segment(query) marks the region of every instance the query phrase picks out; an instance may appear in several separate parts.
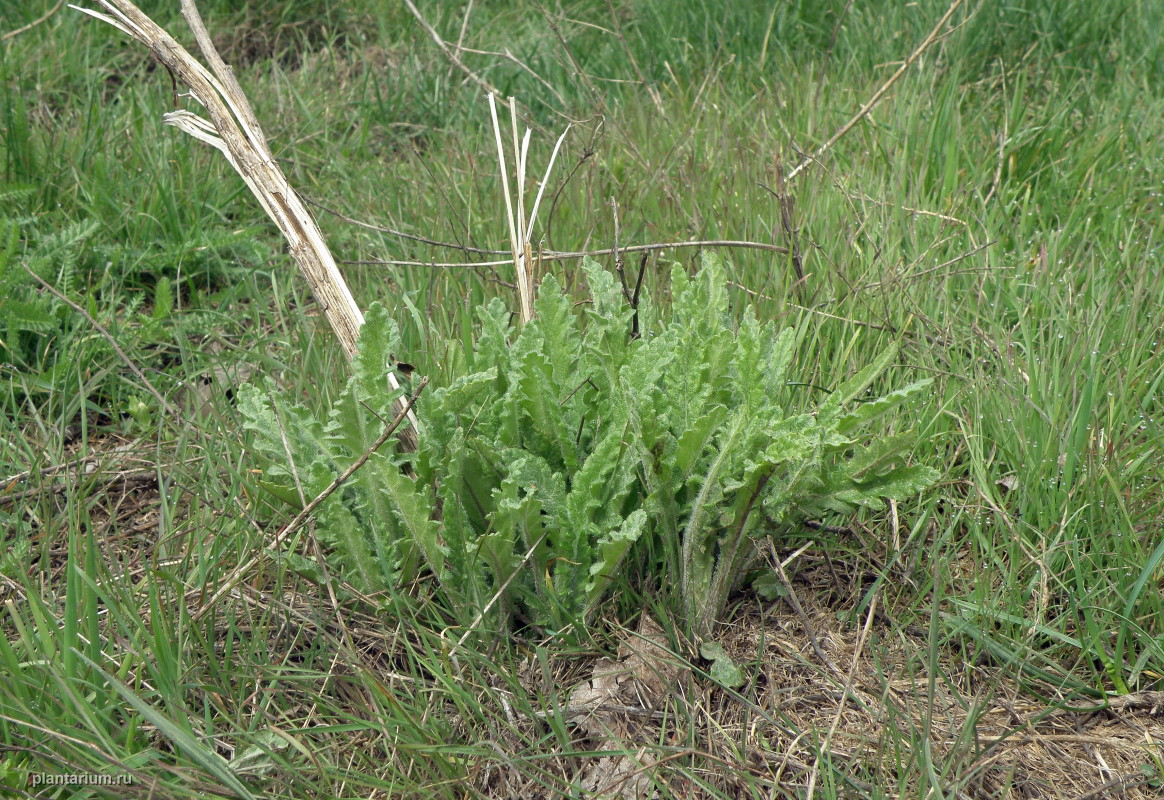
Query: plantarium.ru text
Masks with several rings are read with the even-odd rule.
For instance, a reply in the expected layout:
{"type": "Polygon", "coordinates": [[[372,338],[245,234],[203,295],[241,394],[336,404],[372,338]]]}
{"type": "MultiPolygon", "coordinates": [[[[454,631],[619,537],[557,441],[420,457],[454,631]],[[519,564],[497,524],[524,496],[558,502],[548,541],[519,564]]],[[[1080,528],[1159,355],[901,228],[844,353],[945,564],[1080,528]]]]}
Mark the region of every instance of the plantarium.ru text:
{"type": "MultiPolygon", "coordinates": [[[[492,632],[507,630],[515,619],[553,633],[583,626],[606,593],[633,545],[648,546],[647,568],[678,576],[681,605],[691,636],[704,639],[757,554],[755,540],[826,512],[845,513],[913,495],[937,479],[934,468],[901,463],[912,435],[871,436],[860,429],[928,388],[928,379],[854,405],[897,354],[894,347],[831,392],[812,412],[791,413],[785,375],[795,348],[795,332],[759,324],[749,308],[737,330],[730,321],[722,264],[707,254],[697,275],[673,268],[671,310],[662,315],[646,296],[632,309],[614,275],[588,259],[584,264],[591,300],[578,311],[552,275],[539,289],[534,319],[517,332],[499,298],[479,309],[480,331],[474,350],[460,359],[462,376],[420,400],[419,453],[378,452],[318,510],[318,531],[344,577],[361,590],[387,589],[432,572],[439,600],[458,624],[492,632]],[[640,336],[632,336],[632,318],[637,312],[640,336]]],[[[325,420],[279,399],[273,386],[245,388],[240,405],[258,448],[273,460],[265,486],[292,504],[303,506],[376,441],[398,393],[389,392],[384,372],[391,353],[401,352],[397,327],[382,307],[373,308],[362,331],[353,376],[325,420]]]]}

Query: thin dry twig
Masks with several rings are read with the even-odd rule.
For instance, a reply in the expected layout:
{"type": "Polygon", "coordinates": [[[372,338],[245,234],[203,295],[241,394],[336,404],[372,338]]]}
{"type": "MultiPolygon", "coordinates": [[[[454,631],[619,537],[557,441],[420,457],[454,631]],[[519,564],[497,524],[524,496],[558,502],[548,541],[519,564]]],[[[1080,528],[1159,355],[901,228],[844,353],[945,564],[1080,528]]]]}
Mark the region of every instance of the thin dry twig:
{"type": "Polygon", "coordinates": [[[767,187],[763,187],[776,197],[780,213],[780,227],[790,254],[790,258],[797,279],[795,286],[797,293],[803,297],[805,290],[805,275],[803,269],[803,260],[799,244],[799,232],[795,224],[794,207],[794,199],[786,190],[786,183],[780,157],[777,153],[774,158],[774,169],[776,188],[774,192],[767,187]]]}
{"type": "MultiPolygon", "coordinates": [[[[697,241],[661,243],[620,247],[618,252],[622,254],[684,248],[733,248],[756,249],[787,255],[788,249],[782,246],[743,240],[695,240],[697,241]]],[[[472,263],[456,262],[427,262],[392,260],[365,259],[367,260],[344,260],[339,263],[354,265],[374,265],[411,266],[441,268],[461,268],[470,269],[491,266],[500,266],[512,264],[513,260],[489,261],[472,263]]],[[[614,248],[571,252],[544,251],[542,258],[546,261],[572,260],[614,254],[614,248]]]]}
{"type": "MultiPolygon", "coordinates": [[[[569,260],[606,255],[644,252],[693,247],[715,247],[757,249],[766,250],[780,254],[788,254],[788,249],[782,246],[743,240],[697,240],[688,242],[656,243],[595,250],[573,251],[539,250],[539,260],[550,261],[569,260]]],[[[446,242],[400,231],[354,218],[305,196],[301,196],[304,202],[353,225],[428,245],[446,248],[479,255],[501,255],[512,254],[509,250],[478,248],[451,242],[446,242]]],[[[361,260],[342,260],[338,263],[352,265],[380,265],[446,268],[474,268],[507,265],[513,263],[512,259],[469,263],[459,262],[429,262],[369,259],[361,260]]],[[[532,213],[536,215],[542,196],[540,189],[532,213]]],[[[737,286],[747,291],[746,287],[737,286]]]]}
{"type": "MultiPolygon", "coordinates": [[[[98,478],[97,482],[101,485],[100,493],[105,494],[111,486],[120,485],[126,489],[142,485],[150,485],[158,482],[159,474],[157,470],[140,470],[132,472],[119,472],[98,478]]],[[[58,482],[39,487],[30,488],[17,492],[5,494],[0,494],[0,506],[8,506],[32,498],[48,495],[58,495],[76,489],[75,485],[68,483],[58,482]]]]}
{"type": "MultiPolygon", "coordinates": [[[[68,470],[81,467],[86,475],[96,472],[104,461],[116,458],[124,462],[136,460],[146,463],[153,463],[146,459],[140,458],[133,448],[142,441],[138,439],[119,446],[111,450],[78,456],[63,462],[42,466],[35,469],[29,469],[0,478],[0,486],[10,486],[26,480],[35,475],[43,478],[68,470]]],[[[121,472],[129,472],[133,470],[117,470],[121,472]]]]}
{"type": "MultiPolygon", "coordinates": [[[[991,187],[983,201],[984,206],[988,204],[1000,186],[1005,159],[1005,146],[1009,137],[1008,124],[1008,115],[1004,113],[1002,117],[1002,130],[998,135],[998,152],[995,171],[991,187]]],[[[1005,67],[1001,67],[1002,71],[1001,78],[1001,87],[1004,106],[1006,105],[1006,92],[1007,92],[1005,67]]]]}
{"type": "Polygon", "coordinates": [[[862,119],[869,114],[889,90],[932,43],[936,40],[949,19],[962,4],[964,0],[954,0],[947,10],[927,36],[902,64],[894,74],[878,89],[853,117],[840,128],[810,156],[806,158],[788,173],[787,180],[791,181],[801,172],[827,151],[862,119]]]}
{"type": "MultiPolygon", "coordinates": [[[[829,670],[835,677],[842,678],[840,670],[827,656],[820,645],[814,629],[798,598],[773,542],[770,536],[767,540],[770,551],[773,565],[780,581],[787,594],[786,599],[803,626],[808,637],[812,648],[817,657],[829,670]]],[[[794,555],[793,558],[810,545],[806,545],[794,555]]]]}
{"type": "MultiPolygon", "coordinates": [[[[422,15],[411,0],[403,0],[406,6],[421,26],[438,47],[454,65],[462,71],[473,82],[488,93],[501,97],[501,93],[494,86],[471,70],[460,58],[454,49],[447,44],[439,34],[422,15]]],[[[509,103],[502,101],[502,105],[509,105],[509,103]]]]}
{"type": "Polygon", "coordinates": [[[833,28],[828,46],[825,51],[824,60],[821,66],[816,88],[813,98],[814,106],[818,105],[822,89],[828,74],[828,67],[836,45],[840,29],[853,4],[853,0],[847,0],[846,4],[838,16],[833,28]]]}
{"type": "Polygon", "coordinates": [[[495,57],[504,59],[513,63],[530,75],[552,94],[559,104],[561,109],[567,109],[569,105],[553,85],[527,65],[512,54],[508,49],[502,52],[495,51],[481,50],[457,44],[455,48],[458,52],[462,52],[495,57]]]}
{"type": "Polygon", "coordinates": [[[856,190],[849,190],[843,187],[839,187],[851,201],[858,201],[872,203],[887,207],[893,207],[912,214],[930,217],[957,224],[968,228],[970,224],[960,218],[937,212],[904,205],[896,202],[875,198],[856,190]]]}
{"type": "Polygon", "coordinates": [[[348,223],[366,229],[389,234],[396,237],[434,246],[458,250],[468,253],[486,255],[505,255],[511,251],[505,250],[477,248],[452,242],[446,242],[400,231],[388,227],[367,222],[357,219],[324,205],[316,200],[300,194],[301,199],[307,204],[348,223]]]}
{"type": "Polygon", "coordinates": [[[459,639],[453,649],[451,657],[455,660],[458,652],[468,638],[488,613],[495,603],[503,596],[511,582],[521,573],[530,559],[541,545],[548,533],[548,528],[530,548],[492,597],[484,606],[459,639]]]}
{"type": "MultiPolygon", "coordinates": [[[[999,240],[991,240],[983,244],[933,267],[907,275],[894,278],[893,282],[911,281],[927,275],[939,272],[948,267],[967,259],[983,250],[996,244],[999,240]]],[[[876,281],[860,287],[861,292],[878,288],[884,285],[888,281],[876,281]]],[[[977,269],[970,272],[982,271],[977,269]]]]}
{"type": "Polygon", "coordinates": [[[1,35],[0,36],[0,41],[6,41],[30,30],[50,19],[63,5],[64,0],[58,0],[56,4],[47,12],[39,18],[25,25],[1,35]]]}
{"type": "Polygon", "coordinates": [[[176,417],[180,414],[158,391],[135,363],[127,355],[107,329],[103,326],[84,309],[38,275],[22,261],[21,266],[31,276],[47,290],[82,316],[109,342],[118,356],[129,368],[155,398],[167,415],[176,417]]]}
{"type": "Polygon", "coordinates": [[[626,280],[624,266],[622,257],[619,251],[619,240],[620,228],[619,223],[617,199],[612,195],[609,200],[612,211],[614,231],[613,232],[613,245],[614,267],[619,277],[624,296],[629,302],[630,298],[630,291],[626,280]]]}
{"type": "Polygon", "coordinates": [[[611,0],[606,0],[615,31],[622,45],[624,51],[637,77],[639,83],[647,92],[660,116],[665,116],[665,112],[660,94],[656,88],[649,83],[644,75],[624,34],[617,12],[611,0]]]}

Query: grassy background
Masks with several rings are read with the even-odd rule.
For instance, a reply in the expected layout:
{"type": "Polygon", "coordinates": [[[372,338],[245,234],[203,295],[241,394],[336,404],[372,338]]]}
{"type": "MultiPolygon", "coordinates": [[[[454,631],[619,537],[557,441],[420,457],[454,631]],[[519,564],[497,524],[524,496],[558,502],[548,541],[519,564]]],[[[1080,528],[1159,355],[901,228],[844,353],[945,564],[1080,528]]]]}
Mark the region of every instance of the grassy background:
{"type": "MultiPolygon", "coordinates": [[[[312,403],[340,386],[344,362],[273,229],[219,154],[159,124],[173,102],[169,77],[118,33],[66,8],[0,44],[0,230],[11,254],[0,282],[0,339],[4,344],[0,450],[2,555],[0,738],[11,787],[28,771],[127,770],[173,797],[249,791],[274,796],[462,796],[500,764],[553,793],[577,744],[561,722],[532,731],[511,721],[562,693],[549,674],[574,657],[530,644],[452,663],[419,609],[398,604],[388,624],[372,605],[338,605],[275,558],[202,619],[189,614],[282,521],[247,490],[248,456],[227,390],[244,376],[269,372],[312,403]],[[35,283],[23,262],[99,322],[155,388],[190,415],[172,420],[91,321],[35,283]],[[545,671],[545,697],[531,694],[521,670],[545,671]]],[[[1164,6],[1152,0],[973,2],[870,115],[792,184],[807,278],[798,292],[788,259],[755,249],[730,252],[734,305],[809,330],[793,371],[806,384],[829,387],[899,338],[903,372],[937,377],[933,400],[906,420],[924,433],[914,458],[944,470],[942,485],[890,520],[859,519],[876,550],[824,536],[818,547],[874,577],[855,589],[845,612],[858,620],[878,592],[897,625],[927,627],[951,677],[982,664],[1052,708],[1068,692],[1159,690],[1164,670],[1163,546],[1161,188],[1164,176],[1164,6]]],[[[503,93],[516,95],[534,132],[531,162],[540,171],[560,130],[573,121],[542,217],[547,248],[609,247],[614,233],[608,198],[618,199],[621,244],[719,238],[781,243],[773,163],[796,164],[858,110],[941,16],[947,3],[798,2],[715,4],[661,0],[582,0],[547,6],[514,0],[484,4],[427,3],[421,10],[446,40],[518,59],[465,52],[465,64],[503,93]]],[[[327,206],[400,231],[484,249],[507,246],[485,99],[396,2],[307,0],[243,6],[222,0],[200,4],[227,62],[234,65],[292,185],[327,206]]],[[[411,361],[440,381],[449,339],[470,340],[472,307],[495,293],[512,300],[505,269],[346,266],[358,302],[387,301],[403,327],[411,361]]],[[[968,777],[908,748],[862,767],[870,796],[955,791],[968,777]]],[[[319,214],[337,259],[474,262],[481,258],[361,229],[319,214]]],[[[0,9],[0,36],[40,17],[53,4],[38,0],[0,9]]],[[[172,3],[148,2],[142,8],[188,42],[172,3]]],[[[670,261],[693,255],[675,250],[649,263],[656,297],[670,261]]],[[[855,791],[841,764],[820,792],[855,791]]],[[[797,793],[755,775],[744,792],[797,793]]],[[[623,610],[641,602],[624,586],[623,610]]],[[[574,282],[574,264],[554,268],[574,282]]]]}

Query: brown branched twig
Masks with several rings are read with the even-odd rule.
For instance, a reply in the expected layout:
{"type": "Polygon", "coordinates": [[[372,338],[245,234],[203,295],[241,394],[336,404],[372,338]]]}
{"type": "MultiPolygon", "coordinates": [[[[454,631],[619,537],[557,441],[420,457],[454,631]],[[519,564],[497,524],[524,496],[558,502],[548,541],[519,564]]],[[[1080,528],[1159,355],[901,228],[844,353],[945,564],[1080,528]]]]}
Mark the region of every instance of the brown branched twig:
{"type": "Polygon", "coordinates": [[[950,6],[924,40],[906,59],[897,70],[870,98],[852,118],[838,129],[829,139],[788,173],[787,179],[792,180],[815,160],[819,158],[862,119],[869,114],[889,90],[932,43],[936,40],[950,18],[962,4],[963,0],[953,0],[950,6]]]}
{"type": "MultiPolygon", "coordinates": [[[[403,0],[406,6],[421,26],[438,47],[454,65],[458,68],[474,83],[487,92],[495,95],[500,98],[502,93],[470,69],[460,58],[457,54],[420,13],[412,0],[403,0]]],[[[502,99],[502,104],[508,107],[508,103],[502,99]]]]}
{"type": "Polygon", "coordinates": [[[622,45],[624,51],[637,77],[639,82],[650,97],[661,118],[666,116],[661,97],[658,91],[647,80],[641,69],[625,36],[616,10],[611,0],[607,0],[607,5],[615,31],[622,45]]]}
{"type": "Polygon", "coordinates": [[[794,200],[787,192],[783,170],[779,154],[774,158],[774,168],[776,188],[774,191],[768,187],[761,185],[777,199],[780,215],[780,228],[790,255],[790,259],[796,276],[796,282],[795,287],[802,300],[805,289],[805,278],[797,228],[794,219],[794,200]]]}
{"type": "Polygon", "coordinates": [[[459,44],[455,46],[457,51],[500,58],[511,62],[530,75],[552,94],[559,104],[560,109],[567,109],[569,105],[553,85],[527,65],[512,54],[508,49],[503,52],[482,50],[472,48],[459,44]]]}
{"type": "Polygon", "coordinates": [[[366,229],[388,234],[400,238],[433,246],[453,249],[472,254],[487,255],[507,255],[509,250],[487,249],[479,248],[452,242],[446,242],[400,231],[387,227],[357,219],[324,205],[316,200],[300,195],[305,203],[350,224],[366,229]]]}

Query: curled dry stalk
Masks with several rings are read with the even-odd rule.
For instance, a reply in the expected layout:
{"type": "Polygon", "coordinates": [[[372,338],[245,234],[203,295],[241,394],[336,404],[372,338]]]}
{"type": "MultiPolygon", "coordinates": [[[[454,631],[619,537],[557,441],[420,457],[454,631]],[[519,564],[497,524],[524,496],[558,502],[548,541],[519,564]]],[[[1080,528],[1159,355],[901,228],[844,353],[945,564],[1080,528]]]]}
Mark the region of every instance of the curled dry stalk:
{"type": "MultiPolygon", "coordinates": [[[[330,252],[320,230],[275,161],[254,112],[231,68],[222,61],[192,0],[181,0],[182,11],[210,68],[206,68],[165,31],[129,0],[96,0],[106,13],[76,6],[71,7],[111,25],[147,47],[153,57],[190,90],[188,94],[205,110],[207,118],[188,110],[174,110],[164,115],[163,121],[220,150],[285,237],[292,255],[308,282],[349,360],[356,352],[359,331],[365,320],[330,252]]],[[[411,425],[398,435],[401,450],[414,451],[417,445],[415,417],[410,410],[406,413],[411,425]]],[[[387,370],[388,380],[396,390],[400,388],[397,378],[387,370]]],[[[407,409],[402,398],[395,407],[399,412],[407,409]]]]}

